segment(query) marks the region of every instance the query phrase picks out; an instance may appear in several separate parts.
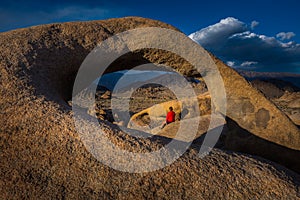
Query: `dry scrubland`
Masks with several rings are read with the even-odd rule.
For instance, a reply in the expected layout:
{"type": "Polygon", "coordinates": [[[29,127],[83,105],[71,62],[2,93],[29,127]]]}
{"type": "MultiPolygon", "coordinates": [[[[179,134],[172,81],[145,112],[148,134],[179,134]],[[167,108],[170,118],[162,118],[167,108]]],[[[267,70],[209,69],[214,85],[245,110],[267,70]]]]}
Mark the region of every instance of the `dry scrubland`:
{"type": "MultiPolygon", "coordinates": [[[[220,71],[225,83],[229,109],[227,116],[228,129],[232,130],[228,136],[227,147],[247,152],[254,148],[258,150],[255,154],[281,162],[287,162],[290,169],[263,158],[222,149],[213,149],[209,155],[202,159],[196,154],[200,146],[196,141],[183,156],[171,165],[151,173],[133,174],[116,171],[96,160],[85,148],[74,126],[71,107],[67,103],[71,98],[73,82],[81,62],[97,43],[116,33],[135,28],[152,26],[176,29],[171,26],[158,21],[140,18],[123,18],[103,21],[80,22],[46,25],[16,30],[0,34],[0,110],[0,199],[50,199],[140,199],[145,198],[156,199],[299,199],[299,174],[289,169],[299,170],[298,162],[300,146],[299,129],[291,120],[260,92],[254,88],[237,73],[212,56],[220,71]],[[238,146],[230,141],[243,143],[244,150],[238,146]],[[279,154],[294,155],[284,160],[279,154]],[[273,157],[272,149],[280,152],[273,157]]],[[[129,68],[138,63],[141,64],[146,62],[165,63],[187,76],[200,76],[186,61],[173,54],[159,50],[145,49],[125,56],[110,66],[108,72],[129,68]]],[[[140,140],[130,136],[116,128],[113,124],[105,120],[100,120],[100,125],[110,140],[121,148],[135,152],[147,152],[158,149],[169,141],[166,137],[156,137],[140,140]]]]}

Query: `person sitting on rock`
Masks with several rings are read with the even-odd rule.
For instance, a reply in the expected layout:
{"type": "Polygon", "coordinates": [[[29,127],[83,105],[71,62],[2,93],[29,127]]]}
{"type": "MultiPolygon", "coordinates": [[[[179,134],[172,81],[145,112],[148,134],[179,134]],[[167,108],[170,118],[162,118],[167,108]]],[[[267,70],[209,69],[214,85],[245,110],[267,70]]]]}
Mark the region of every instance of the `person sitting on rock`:
{"type": "Polygon", "coordinates": [[[175,122],[175,112],[173,111],[173,107],[169,107],[169,111],[166,116],[166,120],[163,124],[161,128],[162,129],[168,124],[173,123],[171,122],[175,122]]]}

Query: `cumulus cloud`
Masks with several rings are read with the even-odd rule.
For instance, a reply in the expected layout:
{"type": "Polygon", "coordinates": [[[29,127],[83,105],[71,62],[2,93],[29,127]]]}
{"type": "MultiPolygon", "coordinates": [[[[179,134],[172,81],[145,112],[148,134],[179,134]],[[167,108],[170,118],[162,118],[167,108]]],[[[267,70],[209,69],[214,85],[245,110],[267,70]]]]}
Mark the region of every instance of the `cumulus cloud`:
{"type": "MultiPolygon", "coordinates": [[[[249,28],[245,23],[231,17],[222,20],[218,23],[210,26],[190,35],[189,37],[220,58],[230,66],[235,68],[250,69],[254,69],[258,71],[283,71],[300,73],[300,45],[292,41],[288,42],[284,42],[276,38],[258,34],[253,32],[250,26],[249,28]]],[[[280,38],[291,38],[293,34],[280,34],[280,38]]]]}
{"type": "Polygon", "coordinates": [[[196,41],[202,45],[204,46],[208,46],[215,49],[216,48],[220,47],[220,45],[224,44],[229,37],[237,33],[241,33],[247,30],[247,26],[242,22],[232,17],[227,17],[229,18],[223,19],[220,22],[202,29],[201,30],[191,34],[189,37],[196,41]]]}
{"type": "Polygon", "coordinates": [[[296,35],[294,34],[296,33],[290,32],[281,32],[279,33],[275,36],[281,40],[289,40],[296,35]]]}

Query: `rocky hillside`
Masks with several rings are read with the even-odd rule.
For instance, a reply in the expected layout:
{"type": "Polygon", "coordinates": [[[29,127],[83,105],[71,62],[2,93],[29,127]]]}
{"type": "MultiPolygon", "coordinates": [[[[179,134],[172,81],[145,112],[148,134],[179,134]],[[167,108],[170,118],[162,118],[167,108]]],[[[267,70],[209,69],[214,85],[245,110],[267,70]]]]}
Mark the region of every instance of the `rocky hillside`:
{"type": "MultiPolygon", "coordinates": [[[[139,199],[298,199],[300,175],[271,161],[239,153],[214,149],[209,155],[202,159],[196,154],[200,146],[192,145],[186,153],[174,163],[160,170],[141,174],[120,172],[105,165],[96,159],[91,152],[86,149],[74,125],[72,109],[66,102],[71,99],[73,82],[81,63],[97,43],[117,33],[139,27],[162,27],[177,30],[173,27],[158,21],[147,19],[131,18],[112,19],[103,21],[79,22],[45,25],[16,30],[0,34],[0,103],[1,107],[0,118],[0,199],[139,199]]],[[[263,138],[296,151],[300,148],[299,131],[291,121],[258,91],[254,89],[241,77],[214,57],[224,80],[227,94],[229,98],[229,112],[226,114],[242,127],[263,138]]],[[[132,67],[132,62],[142,63],[146,61],[161,63],[163,59],[170,66],[187,76],[199,76],[192,66],[178,56],[158,50],[143,50],[140,52],[131,54],[112,64],[108,71],[116,71],[132,67]]],[[[100,120],[99,125],[105,132],[105,136],[117,146],[122,149],[133,152],[150,152],[158,149],[170,141],[164,137],[138,139],[118,129],[113,124],[100,120]]],[[[85,140],[94,142],[94,138],[87,134],[85,140]]],[[[108,144],[97,140],[104,147],[110,148],[108,144]]],[[[154,163],[144,162],[145,169],[154,163]]],[[[104,159],[117,162],[103,154],[104,159]]]]}

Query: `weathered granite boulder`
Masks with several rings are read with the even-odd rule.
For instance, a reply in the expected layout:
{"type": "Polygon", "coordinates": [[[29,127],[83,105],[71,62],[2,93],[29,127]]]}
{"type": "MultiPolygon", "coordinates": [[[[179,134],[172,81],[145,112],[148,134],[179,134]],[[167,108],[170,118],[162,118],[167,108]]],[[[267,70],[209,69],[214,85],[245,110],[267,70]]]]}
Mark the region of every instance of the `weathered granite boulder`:
{"type": "MultiPolygon", "coordinates": [[[[96,160],[83,144],[75,128],[71,109],[67,102],[71,97],[73,83],[79,67],[83,60],[97,43],[116,33],[135,28],[153,26],[175,29],[161,22],[142,18],[123,18],[103,21],[81,22],[45,25],[16,30],[0,34],[0,145],[0,199],[22,199],[27,198],[38,199],[129,199],[136,198],[209,199],[213,198],[230,199],[260,198],[265,199],[296,199],[299,195],[299,175],[272,162],[239,154],[214,150],[203,159],[199,158],[196,150],[192,148],[174,163],[162,169],[150,173],[134,174],[117,171],[96,160]]],[[[216,60],[224,80],[229,99],[229,114],[243,127],[257,135],[279,144],[299,150],[299,132],[286,117],[259,93],[252,88],[235,72],[216,60]],[[247,108],[237,115],[231,110],[236,102],[241,104],[241,98],[248,102],[247,108]]],[[[99,126],[104,129],[107,137],[119,147],[132,152],[145,152],[154,151],[169,141],[163,137],[138,140],[117,129],[115,125],[100,121],[99,126]]],[[[188,64],[176,57],[172,62],[176,70],[189,75],[198,75],[188,64]]],[[[141,56],[146,60],[155,61],[159,57],[151,58],[152,51],[148,51],[141,56]]],[[[127,65],[117,65],[108,69],[114,71],[124,69],[127,65]]],[[[171,54],[161,55],[162,60],[165,56],[171,58],[171,54]]],[[[87,134],[86,140],[93,141],[87,134]]]]}

